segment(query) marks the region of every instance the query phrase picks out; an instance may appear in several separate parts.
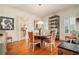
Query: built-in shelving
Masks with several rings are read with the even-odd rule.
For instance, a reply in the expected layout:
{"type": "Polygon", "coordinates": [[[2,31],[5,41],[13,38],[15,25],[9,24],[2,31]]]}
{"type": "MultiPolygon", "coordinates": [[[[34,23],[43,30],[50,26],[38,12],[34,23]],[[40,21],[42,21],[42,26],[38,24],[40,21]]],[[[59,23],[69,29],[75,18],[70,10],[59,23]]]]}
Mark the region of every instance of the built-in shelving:
{"type": "Polygon", "coordinates": [[[49,22],[48,20],[49,24],[49,28],[50,32],[54,29],[57,29],[57,35],[56,39],[59,39],[59,16],[58,15],[54,15],[54,16],[49,17],[49,22]]]}

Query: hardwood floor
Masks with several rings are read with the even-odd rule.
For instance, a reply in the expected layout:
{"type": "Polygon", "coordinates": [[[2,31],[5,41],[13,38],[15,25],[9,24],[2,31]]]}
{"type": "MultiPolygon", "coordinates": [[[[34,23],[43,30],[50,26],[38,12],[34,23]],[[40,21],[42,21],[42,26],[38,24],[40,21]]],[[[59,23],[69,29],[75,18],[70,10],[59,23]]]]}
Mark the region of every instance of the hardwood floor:
{"type": "MultiPolygon", "coordinates": [[[[21,40],[21,41],[16,42],[12,44],[7,44],[7,53],[5,54],[10,55],[52,55],[50,54],[55,55],[58,53],[58,48],[51,48],[53,49],[51,53],[50,50],[49,50],[46,48],[36,48],[34,52],[34,54],[32,50],[27,48],[26,45],[26,44],[25,40],[21,40]]],[[[59,41],[56,41],[56,42],[57,47],[60,43],[59,41]]]]}

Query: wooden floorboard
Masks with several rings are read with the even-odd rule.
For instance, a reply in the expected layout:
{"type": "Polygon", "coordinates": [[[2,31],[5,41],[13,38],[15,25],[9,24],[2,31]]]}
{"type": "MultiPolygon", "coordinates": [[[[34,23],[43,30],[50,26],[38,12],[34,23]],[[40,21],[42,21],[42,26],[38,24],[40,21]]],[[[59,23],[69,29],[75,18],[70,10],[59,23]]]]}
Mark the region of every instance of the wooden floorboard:
{"type": "MultiPolygon", "coordinates": [[[[32,50],[33,49],[28,49],[26,46],[26,41],[24,40],[22,40],[11,44],[7,44],[7,53],[5,54],[10,55],[52,55],[50,54],[54,55],[54,53],[58,51],[58,48],[51,48],[53,49],[51,53],[50,50],[46,48],[39,48],[35,49],[34,53],[32,50]]],[[[56,45],[59,45],[61,43],[58,41],[56,41],[56,45]]]]}

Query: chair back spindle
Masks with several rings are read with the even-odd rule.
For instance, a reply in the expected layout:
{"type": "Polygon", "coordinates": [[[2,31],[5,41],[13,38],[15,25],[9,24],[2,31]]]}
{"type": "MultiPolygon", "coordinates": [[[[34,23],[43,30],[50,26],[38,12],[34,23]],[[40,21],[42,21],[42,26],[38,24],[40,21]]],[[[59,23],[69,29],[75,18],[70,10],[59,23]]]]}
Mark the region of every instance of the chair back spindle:
{"type": "Polygon", "coordinates": [[[56,37],[57,33],[58,32],[52,32],[51,37],[51,43],[55,42],[56,37]]]}

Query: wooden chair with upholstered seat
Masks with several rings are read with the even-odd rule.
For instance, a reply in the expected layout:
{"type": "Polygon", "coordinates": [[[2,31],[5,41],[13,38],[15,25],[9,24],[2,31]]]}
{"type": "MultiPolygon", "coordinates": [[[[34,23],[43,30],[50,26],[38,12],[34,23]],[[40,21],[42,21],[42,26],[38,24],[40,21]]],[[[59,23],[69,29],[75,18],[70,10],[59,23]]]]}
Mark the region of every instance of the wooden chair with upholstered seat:
{"type": "Polygon", "coordinates": [[[28,32],[29,39],[28,43],[30,48],[32,45],[33,53],[35,49],[35,45],[39,43],[41,44],[41,40],[39,39],[35,39],[34,36],[33,32],[28,32]]]}
{"type": "Polygon", "coordinates": [[[6,40],[8,44],[8,41],[9,39],[12,44],[12,37],[7,37],[6,40]]]}
{"type": "Polygon", "coordinates": [[[51,37],[47,39],[46,39],[43,41],[45,44],[46,42],[49,47],[51,52],[52,52],[52,48],[55,47],[53,48],[57,47],[55,45],[55,41],[57,33],[57,30],[56,32],[52,32],[51,35],[51,37]]]}

